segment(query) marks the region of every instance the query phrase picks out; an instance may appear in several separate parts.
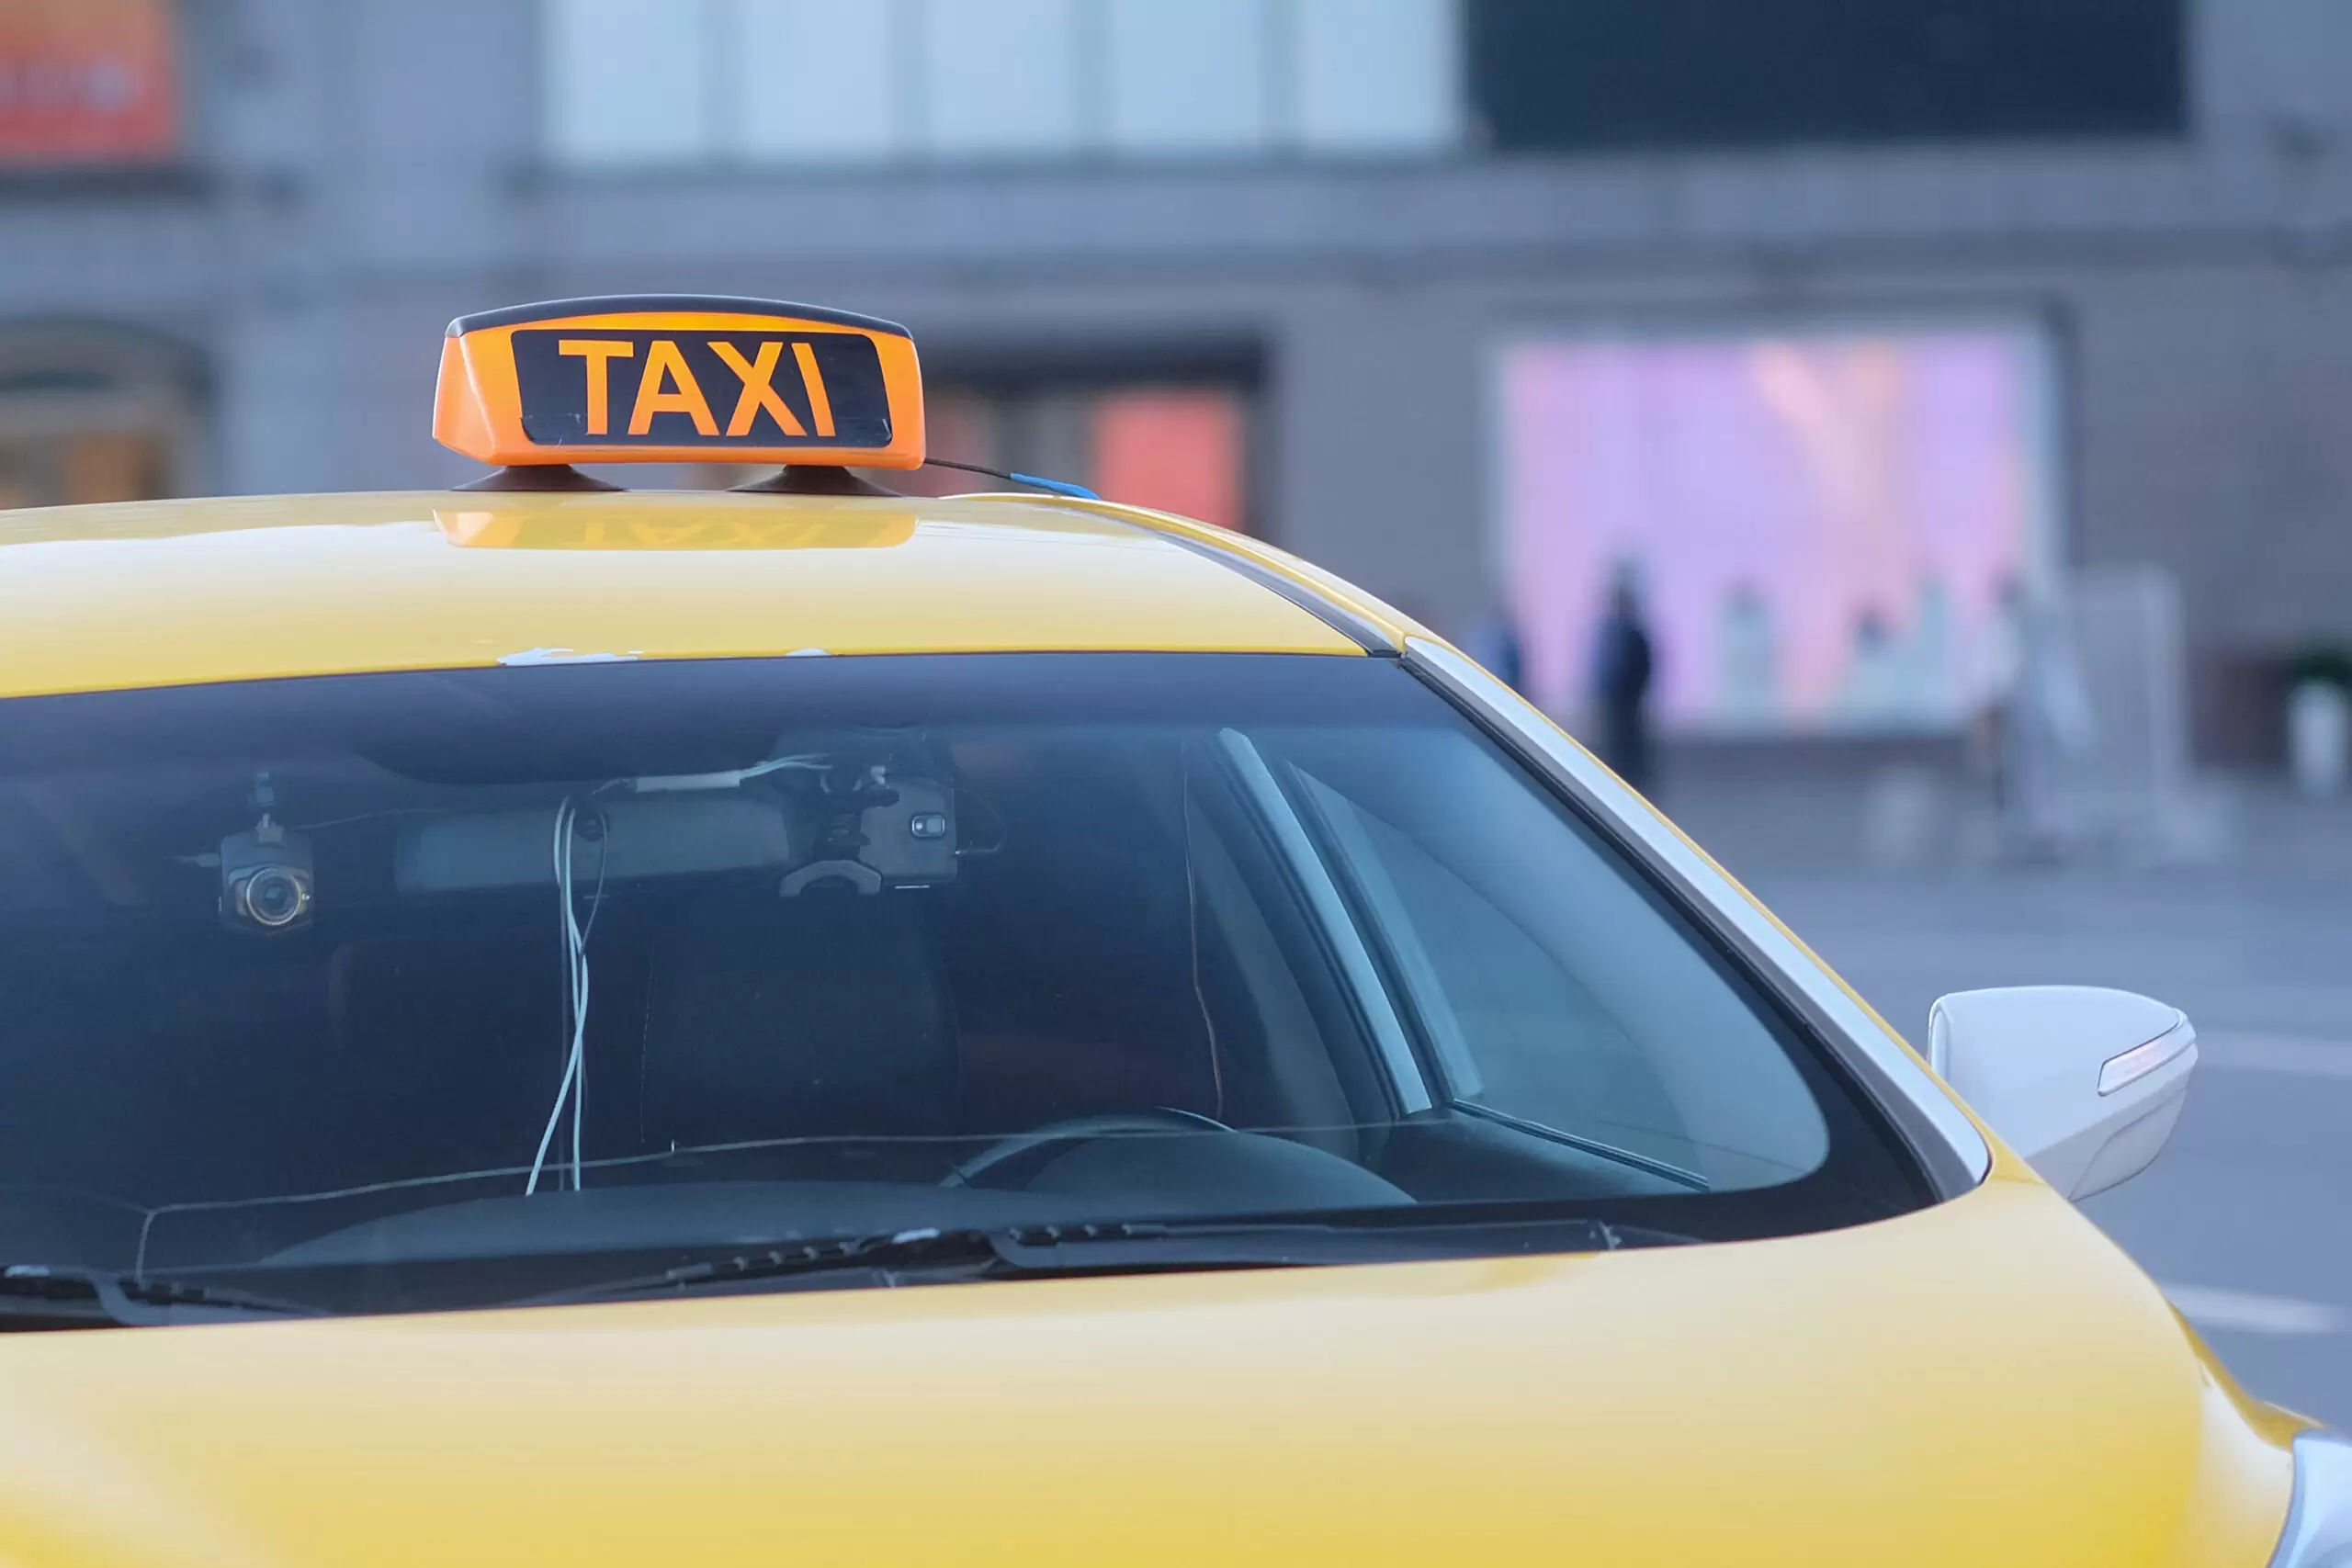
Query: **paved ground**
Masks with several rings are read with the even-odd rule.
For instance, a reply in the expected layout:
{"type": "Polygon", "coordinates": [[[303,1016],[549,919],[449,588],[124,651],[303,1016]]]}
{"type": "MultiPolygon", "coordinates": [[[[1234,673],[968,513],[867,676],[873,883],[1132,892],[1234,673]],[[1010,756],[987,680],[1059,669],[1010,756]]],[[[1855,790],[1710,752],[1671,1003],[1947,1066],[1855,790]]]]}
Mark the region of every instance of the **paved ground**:
{"type": "Polygon", "coordinates": [[[1902,1030],[1922,1035],[1928,1004],[1942,992],[1987,985],[2064,982],[2111,985],[2151,994],[2188,1010],[2203,1040],[2203,1062],[2174,1143],[2151,1171],[2084,1207],[2140,1260],[2254,1392],[2352,1429],[2352,802],[2315,807],[2251,784],[2231,791],[2235,844],[2219,863],[2165,870],[2091,866],[2030,869],[1979,863],[1951,849],[1965,833],[1929,834],[1898,852],[1906,868],[1872,863],[1867,822],[1886,807],[1865,786],[1714,780],[1668,792],[1668,807],[1902,1030]]]}

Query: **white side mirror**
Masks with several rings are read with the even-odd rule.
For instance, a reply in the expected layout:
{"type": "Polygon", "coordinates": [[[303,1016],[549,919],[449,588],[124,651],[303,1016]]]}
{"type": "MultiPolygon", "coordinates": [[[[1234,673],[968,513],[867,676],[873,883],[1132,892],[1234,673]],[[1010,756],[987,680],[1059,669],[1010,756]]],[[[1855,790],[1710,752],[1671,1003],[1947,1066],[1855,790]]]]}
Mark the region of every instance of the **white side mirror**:
{"type": "Polygon", "coordinates": [[[1930,1013],[1930,1065],[2007,1143],[2060,1192],[2076,1200],[2110,1188],[2143,1171],[2164,1147],[2179,1116],[2197,1055],[2195,1032],[2180,1010],[2135,993],[2086,987],[2031,987],[1967,991],[1939,998],[1930,1013]]]}

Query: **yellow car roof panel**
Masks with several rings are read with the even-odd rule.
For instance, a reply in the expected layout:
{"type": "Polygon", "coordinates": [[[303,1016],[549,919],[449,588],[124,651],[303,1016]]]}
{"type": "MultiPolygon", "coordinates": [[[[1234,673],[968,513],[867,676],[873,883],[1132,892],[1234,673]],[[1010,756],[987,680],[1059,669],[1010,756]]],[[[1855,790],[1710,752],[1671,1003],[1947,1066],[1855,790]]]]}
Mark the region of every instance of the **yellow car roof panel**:
{"type": "Polygon", "coordinates": [[[1360,653],[1357,643],[1265,585],[1148,527],[1094,513],[1013,498],[862,498],[690,492],[535,494],[431,491],[127,503],[0,513],[0,697],[333,673],[555,661],[599,657],[703,658],[832,652],[1156,650],[1360,653]]]}

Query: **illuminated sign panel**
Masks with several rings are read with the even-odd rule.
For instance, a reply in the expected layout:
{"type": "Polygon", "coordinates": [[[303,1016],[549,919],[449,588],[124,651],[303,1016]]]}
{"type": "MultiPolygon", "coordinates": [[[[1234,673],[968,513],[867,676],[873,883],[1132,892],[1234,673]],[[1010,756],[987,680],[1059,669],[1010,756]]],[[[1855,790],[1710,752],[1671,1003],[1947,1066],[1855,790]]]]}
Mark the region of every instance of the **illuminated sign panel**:
{"type": "Polygon", "coordinates": [[[524,429],[534,442],[550,446],[592,442],[748,441],[754,445],[827,442],[859,447],[888,446],[892,432],[879,356],[868,337],[842,332],[782,335],[722,333],[526,331],[514,333],[514,345],[524,429]]]}
{"type": "Polygon", "coordinates": [[[434,430],[444,445],[486,462],[524,466],[577,462],[721,461],[912,468],[925,455],[922,388],[915,347],[903,328],[876,319],[786,303],[715,297],[612,297],[556,301],[458,318],[446,334],[434,430]]]}
{"type": "Polygon", "coordinates": [[[0,0],[0,167],[159,161],[175,155],[178,142],[175,29],[167,0],[0,0]]]}
{"type": "Polygon", "coordinates": [[[1499,365],[1502,527],[1510,610],[1532,696],[1567,716],[1592,701],[1599,626],[1614,581],[1630,576],[1657,655],[1656,709],[1668,727],[1688,732],[1950,731],[1979,711],[2015,678],[2022,609],[2050,580],[2055,476],[2049,352],[2038,330],[1996,323],[1908,326],[1856,325],[1541,338],[1506,347],[1499,365]]]}

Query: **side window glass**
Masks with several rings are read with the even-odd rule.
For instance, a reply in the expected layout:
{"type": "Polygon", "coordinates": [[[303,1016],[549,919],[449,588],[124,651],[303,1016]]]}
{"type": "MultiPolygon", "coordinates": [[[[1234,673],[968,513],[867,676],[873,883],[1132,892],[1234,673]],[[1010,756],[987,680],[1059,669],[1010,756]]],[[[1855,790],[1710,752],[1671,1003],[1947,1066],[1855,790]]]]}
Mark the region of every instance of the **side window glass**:
{"type": "Polygon", "coordinates": [[[1503,912],[1399,831],[1316,784],[1311,786],[1394,947],[1455,1099],[1686,1168],[1690,1154],[1688,1135],[1666,1086],[1620,1024],[1570,970],[1503,912]]]}
{"type": "Polygon", "coordinates": [[[1710,962],[1700,941],[1650,898],[1623,866],[1583,831],[1564,832],[1560,807],[1476,750],[1467,737],[1453,736],[1376,760],[1341,740],[1305,739],[1292,750],[1299,792],[1352,886],[1456,1104],[1607,1147],[1714,1188],[1776,1184],[1811,1169],[1826,1155],[1826,1132],[1800,1078],[1747,996],[1710,962]]]}

